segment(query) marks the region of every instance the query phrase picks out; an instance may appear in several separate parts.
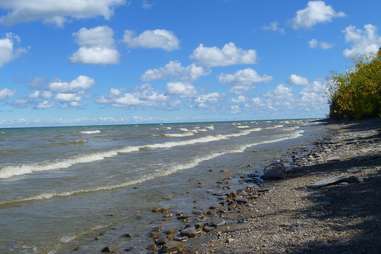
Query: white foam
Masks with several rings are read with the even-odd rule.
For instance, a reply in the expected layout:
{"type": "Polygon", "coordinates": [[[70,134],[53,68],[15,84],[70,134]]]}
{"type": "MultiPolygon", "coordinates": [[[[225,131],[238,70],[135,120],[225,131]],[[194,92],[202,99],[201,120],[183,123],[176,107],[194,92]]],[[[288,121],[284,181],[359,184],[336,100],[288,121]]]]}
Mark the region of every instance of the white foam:
{"type": "Polygon", "coordinates": [[[119,184],[113,185],[108,185],[85,189],[83,189],[65,192],[57,192],[45,193],[25,198],[5,201],[0,201],[0,207],[5,206],[9,206],[16,205],[22,203],[50,199],[58,197],[67,197],[76,195],[89,193],[103,191],[110,191],[118,189],[123,188],[142,183],[146,181],[152,180],[156,178],[170,175],[178,172],[184,170],[196,167],[203,162],[213,159],[226,154],[239,153],[243,152],[250,147],[259,145],[266,144],[274,143],[297,138],[303,135],[304,130],[300,130],[293,133],[280,138],[262,141],[250,144],[243,145],[238,148],[219,152],[212,153],[208,155],[196,158],[188,162],[175,165],[171,166],[166,170],[146,175],[139,179],[123,182],[119,184]]]}
{"type": "Polygon", "coordinates": [[[275,129],[284,127],[284,125],[275,125],[273,126],[267,127],[264,129],[275,129]]]}
{"type": "Polygon", "coordinates": [[[243,129],[247,129],[251,127],[247,125],[240,125],[235,127],[238,127],[236,128],[243,129]]]}
{"type": "Polygon", "coordinates": [[[119,154],[129,153],[147,149],[166,149],[179,146],[183,146],[225,140],[236,137],[247,135],[253,132],[263,130],[260,128],[254,128],[235,133],[223,135],[207,136],[188,140],[176,141],[153,144],[138,146],[129,146],[118,149],[82,155],[60,160],[56,161],[49,161],[38,163],[15,165],[6,166],[0,169],[0,179],[4,179],[36,172],[65,169],[77,164],[89,163],[117,156],[119,154]]]}
{"type": "Polygon", "coordinates": [[[210,130],[214,130],[214,128],[215,130],[214,125],[209,125],[211,126],[206,126],[206,128],[210,130]]]}
{"type": "Polygon", "coordinates": [[[179,130],[185,132],[189,132],[189,129],[187,128],[179,128],[179,130]]]}
{"type": "Polygon", "coordinates": [[[102,132],[99,130],[88,130],[86,131],[82,131],[79,133],[84,134],[90,135],[93,134],[98,134],[102,132]]]}
{"type": "Polygon", "coordinates": [[[193,136],[195,133],[191,131],[190,132],[178,133],[169,133],[163,134],[163,136],[168,137],[186,137],[193,136]]]}

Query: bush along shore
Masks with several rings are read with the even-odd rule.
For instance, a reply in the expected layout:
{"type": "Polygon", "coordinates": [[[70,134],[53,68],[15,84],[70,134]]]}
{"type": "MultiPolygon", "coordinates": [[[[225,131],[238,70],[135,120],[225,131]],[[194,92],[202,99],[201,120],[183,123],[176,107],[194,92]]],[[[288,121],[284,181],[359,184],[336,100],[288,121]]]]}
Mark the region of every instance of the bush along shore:
{"type": "Polygon", "coordinates": [[[102,253],[381,253],[381,207],[380,203],[381,196],[381,121],[377,119],[360,122],[336,123],[324,123],[328,129],[327,135],[318,140],[309,148],[300,147],[287,153],[278,161],[270,163],[265,169],[262,178],[254,174],[231,177],[222,170],[223,179],[217,182],[218,188],[208,192],[214,203],[205,209],[196,208],[189,212],[176,211],[166,207],[153,207],[151,212],[162,217],[159,224],[154,224],[147,236],[150,240],[143,252],[126,241],[122,244],[114,243],[99,250],[102,253]]]}
{"type": "Polygon", "coordinates": [[[332,84],[330,96],[330,117],[337,119],[363,119],[371,117],[381,117],[381,48],[378,53],[374,58],[362,60],[357,63],[354,68],[346,73],[334,75],[332,78],[332,84]]]}

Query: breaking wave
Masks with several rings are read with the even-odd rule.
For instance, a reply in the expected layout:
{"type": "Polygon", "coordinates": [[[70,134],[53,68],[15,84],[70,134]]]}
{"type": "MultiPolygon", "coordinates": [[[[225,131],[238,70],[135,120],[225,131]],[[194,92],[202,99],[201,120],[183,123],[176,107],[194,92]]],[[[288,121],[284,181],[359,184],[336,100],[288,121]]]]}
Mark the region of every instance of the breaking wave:
{"type": "Polygon", "coordinates": [[[17,205],[22,203],[55,198],[60,198],[83,194],[96,192],[103,191],[110,191],[118,189],[123,188],[142,183],[146,181],[152,180],[156,178],[166,176],[188,169],[193,168],[197,166],[203,162],[213,159],[226,154],[239,153],[243,152],[250,147],[259,145],[266,144],[274,143],[297,138],[303,135],[304,130],[300,130],[293,133],[279,138],[262,141],[245,145],[240,146],[239,148],[228,150],[222,152],[218,152],[212,153],[208,155],[196,158],[188,162],[174,165],[167,167],[167,170],[165,170],[151,174],[143,176],[142,178],[134,180],[126,181],[119,184],[99,186],[97,187],[64,192],[54,192],[44,193],[37,195],[29,197],[11,200],[4,201],[0,201],[0,207],[4,207],[17,205]]]}
{"type": "MultiPolygon", "coordinates": [[[[193,139],[160,143],[137,146],[128,146],[118,149],[87,154],[73,157],[56,161],[47,161],[45,162],[6,166],[0,169],[0,179],[4,179],[36,172],[64,169],[77,164],[89,163],[117,156],[119,154],[131,153],[149,149],[166,149],[179,146],[183,146],[204,143],[219,141],[250,134],[250,133],[262,130],[261,128],[253,128],[236,133],[221,135],[223,134],[211,136],[211,135],[193,139]]],[[[195,134],[191,132],[193,136],[195,134]]]]}

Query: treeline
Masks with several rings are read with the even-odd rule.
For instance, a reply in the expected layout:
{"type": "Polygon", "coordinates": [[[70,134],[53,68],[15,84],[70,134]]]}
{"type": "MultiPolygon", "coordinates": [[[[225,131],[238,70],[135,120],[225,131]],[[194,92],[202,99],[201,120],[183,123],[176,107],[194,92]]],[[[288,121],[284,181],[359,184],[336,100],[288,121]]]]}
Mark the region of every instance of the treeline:
{"type": "Polygon", "coordinates": [[[330,90],[330,117],[337,119],[361,119],[373,117],[381,117],[381,47],[377,55],[377,56],[372,59],[360,61],[356,65],[353,70],[343,74],[334,75],[331,89],[330,90]]]}

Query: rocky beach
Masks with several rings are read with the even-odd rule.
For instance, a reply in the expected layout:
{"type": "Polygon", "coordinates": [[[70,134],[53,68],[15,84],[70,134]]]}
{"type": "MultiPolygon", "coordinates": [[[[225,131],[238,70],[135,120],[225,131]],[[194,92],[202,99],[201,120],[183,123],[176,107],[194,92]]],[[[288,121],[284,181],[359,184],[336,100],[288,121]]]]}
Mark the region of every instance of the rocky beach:
{"type": "MultiPolygon", "coordinates": [[[[162,207],[153,208],[151,212],[159,214],[162,218],[161,224],[154,226],[148,236],[152,242],[146,247],[147,253],[379,253],[381,249],[379,233],[381,228],[381,209],[379,205],[381,194],[381,152],[380,119],[362,122],[334,123],[320,123],[327,125],[328,131],[326,135],[315,141],[310,148],[302,147],[294,148],[264,169],[263,181],[259,176],[252,174],[231,177],[227,175],[217,183],[219,190],[210,191],[210,195],[215,197],[216,202],[203,210],[193,209],[191,214],[162,207]]],[[[100,251],[104,253],[135,253],[134,248],[125,241],[106,246],[100,251]]]]}

